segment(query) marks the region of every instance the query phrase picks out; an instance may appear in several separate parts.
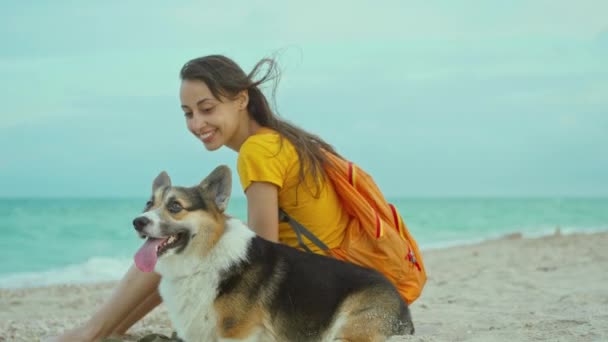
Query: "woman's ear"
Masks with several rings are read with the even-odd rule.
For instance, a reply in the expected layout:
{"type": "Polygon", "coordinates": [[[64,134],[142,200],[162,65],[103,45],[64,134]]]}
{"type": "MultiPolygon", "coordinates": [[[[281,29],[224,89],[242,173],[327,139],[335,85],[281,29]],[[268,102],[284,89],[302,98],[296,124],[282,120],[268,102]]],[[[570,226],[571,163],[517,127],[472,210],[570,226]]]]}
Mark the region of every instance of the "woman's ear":
{"type": "Polygon", "coordinates": [[[248,91],[247,89],[244,90],[238,93],[237,98],[238,108],[239,110],[243,110],[247,108],[249,100],[249,96],[248,91]]]}

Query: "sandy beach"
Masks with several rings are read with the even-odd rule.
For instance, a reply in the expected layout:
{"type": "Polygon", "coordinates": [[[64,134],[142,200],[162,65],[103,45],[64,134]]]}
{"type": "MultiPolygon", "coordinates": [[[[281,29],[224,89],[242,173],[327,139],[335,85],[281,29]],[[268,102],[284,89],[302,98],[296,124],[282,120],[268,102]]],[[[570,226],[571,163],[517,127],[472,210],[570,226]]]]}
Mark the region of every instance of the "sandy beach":
{"type": "MultiPolygon", "coordinates": [[[[515,234],[499,239],[472,245],[424,251],[429,279],[423,295],[411,308],[417,331],[414,337],[394,337],[392,341],[608,341],[608,233],[556,235],[530,239],[515,234]]],[[[82,321],[111,293],[114,283],[89,285],[67,285],[32,289],[0,290],[0,341],[38,341],[40,337],[57,333],[82,321]]],[[[126,341],[136,341],[138,337],[154,332],[170,335],[172,330],[162,305],[132,329],[126,341]]]]}

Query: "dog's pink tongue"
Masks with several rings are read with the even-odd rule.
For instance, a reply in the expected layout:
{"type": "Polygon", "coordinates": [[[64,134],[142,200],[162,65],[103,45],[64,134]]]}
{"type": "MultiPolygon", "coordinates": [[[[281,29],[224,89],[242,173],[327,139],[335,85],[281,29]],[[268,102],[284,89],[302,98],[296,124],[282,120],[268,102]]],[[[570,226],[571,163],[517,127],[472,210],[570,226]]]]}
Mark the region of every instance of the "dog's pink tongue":
{"type": "Polygon", "coordinates": [[[157,246],[161,244],[164,239],[160,239],[148,238],[141,248],[137,252],[134,257],[135,264],[141,271],[146,272],[151,272],[153,271],[157,261],[157,246]]]}

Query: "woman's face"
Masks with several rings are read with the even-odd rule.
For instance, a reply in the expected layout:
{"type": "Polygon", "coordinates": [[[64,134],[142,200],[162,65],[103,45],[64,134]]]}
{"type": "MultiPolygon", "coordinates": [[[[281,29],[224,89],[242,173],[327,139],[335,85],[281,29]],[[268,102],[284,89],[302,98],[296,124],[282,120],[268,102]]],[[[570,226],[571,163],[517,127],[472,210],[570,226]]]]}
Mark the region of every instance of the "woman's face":
{"type": "Polygon", "coordinates": [[[181,107],[184,112],[188,129],[197,139],[201,140],[207,150],[212,151],[226,145],[232,148],[231,142],[235,140],[235,134],[237,133],[241,116],[242,101],[232,100],[225,98],[218,99],[214,97],[208,87],[204,82],[196,80],[184,80],[181,84],[180,93],[181,107]]]}

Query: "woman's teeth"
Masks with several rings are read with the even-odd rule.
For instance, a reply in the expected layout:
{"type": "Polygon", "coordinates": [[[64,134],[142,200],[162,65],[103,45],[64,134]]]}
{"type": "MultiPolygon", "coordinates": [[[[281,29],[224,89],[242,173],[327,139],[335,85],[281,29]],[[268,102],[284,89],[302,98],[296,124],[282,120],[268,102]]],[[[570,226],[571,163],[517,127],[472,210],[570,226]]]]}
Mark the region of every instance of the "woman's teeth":
{"type": "Polygon", "coordinates": [[[215,131],[211,131],[200,135],[200,138],[204,140],[205,139],[209,138],[215,131]]]}

